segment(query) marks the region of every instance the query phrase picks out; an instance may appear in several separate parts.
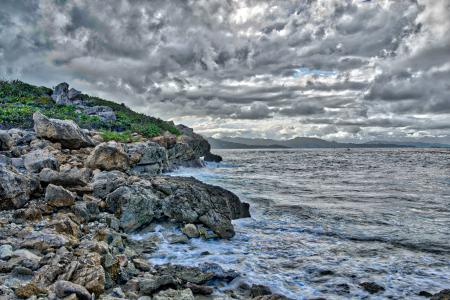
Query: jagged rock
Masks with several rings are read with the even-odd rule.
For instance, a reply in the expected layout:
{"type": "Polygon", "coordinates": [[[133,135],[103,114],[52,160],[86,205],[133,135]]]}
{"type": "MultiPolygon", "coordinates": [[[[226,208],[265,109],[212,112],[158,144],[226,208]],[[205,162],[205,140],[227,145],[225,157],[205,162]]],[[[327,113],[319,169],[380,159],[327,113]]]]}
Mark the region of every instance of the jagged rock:
{"type": "Polygon", "coordinates": [[[188,167],[202,167],[203,165],[200,160],[200,156],[198,156],[192,148],[186,143],[176,143],[172,148],[168,149],[168,157],[170,168],[174,169],[181,166],[188,167]]]}
{"type": "Polygon", "coordinates": [[[40,149],[30,152],[23,156],[24,158],[24,164],[26,168],[29,172],[35,173],[39,173],[42,169],[47,168],[53,170],[57,170],[59,167],[59,163],[56,159],[53,154],[45,150],[40,149]]]}
{"type": "Polygon", "coordinates": [[[205,272],[212,273],[214,274],[214,278],[228,282],[230,282],[239,276],[239,273],[233,270],[224,270],[220,265],[213,263],[204,263],[198,266],[198,267],[201,271],[205,272]]]}
{"type": "Polygon", "coordinates": [[[186,224],[183,228],[182,230],[184,234],[185,234],[190,238],[196,238],[200,236],[200,235],[197,228],[194,224],[186,224]]]}
{"type": "Polygon", "coordinates": [[[34,125],[34,129],[38,137],[44,138],[54,142],[59,142],[63,148],[74,149],[78,149],[84,147],[94,146],[94,142],[84,133],[74,121],[70,120],[64,120],[52,119],[48,118],[39,112],[33,114],[34,125]]]}
{"type": "Polygon", "coordinates": [[[52,185],[54,184],[49,184],[46,189],[45,198],[46,203],[51,206],[59,208],[60,207],[65,207],[72,206],[74,203],[75,199],[75,195],[71,192],[67,190],[60,186],[52,185]]]}
{"type": "Polygon", "coordinates": [[[173,147],[177,142],[177,136],[173,134],[167,133],[163,134],[163,135],[151,138],[151,141],[158,144],[163,147],[167,149],[169,149],[173,147]]]}
{"type": "Polygon", "coordinates": [[[0,130],[0,151],[5,151],[9,150],[13,147],[14,143],[14,141],[8,132],[3,130],[0,130]]]}
{"type": "Polygon", "coordinates": [[[120,214],[120,227],[126,232],[131,232],[151,222],[155,217],[158,218],[162,216],[159,198],[145,183],[136,183],[129,186],[124,186],[117,189],[113,192],[109,194],[106,200],[108,212],[120,214]]]}
{"type": "Polygon", "coordinates": [[[70,103],[68,94],[69,90],[69,86],[67,83],[63,82],[63,83],[58,84],[54,89],[52,96],[51,96],[54,101],[58,104],[66,104],[70,103]]]}
{"type": "Polygon", "coordinates": [[[250,295],[252,298],[255,297],[267,295],[271,295],[272,293],[269,287],[262,285],[257,284],[253,284],[250,289],[250,295]]]}
{"type": "Polygon", "coordinates": [[[147,260],[136,258],[132,260],[137,269],[147,272],[151,270],[151,266],[150,265],[147,261],[147,260]]]}
{"type": "Polygon", "coordinates": [[[101,256],[97,253],[89,253],[89,257],[80,262],[81,268],[76,271],[73,276],[73,282],[81,285],[85,287],[89,291],[98,295],[104,292],[105,288],[105,272],[101,264],[101,256]]]}
{"type": "Polygon", "coordinates": [[[153,296],[153,300],[193,300],[195,299],[193,294],[191,290],[190,289],[178,290],[168,289],[163,291],[162,291],[157,294],[153,296]]]}
{"type": "Polygon", "coordinates": [[[211,153],[211,147],[207,140],[202,137],[201,135],[194,133],[193,129],[181,124],[177,126],[178,130],[183,134],[180,139],[180,142],[187,143],[193,150],[197,157],[204,157],[204,160],[207,161],[219,162],[223,159],[219,156],[211,153]]]}
{"type": "Polygon", "coordinates": [[[25,236],[24,240],[21,245],[21,247],[26,248],[35,249],[40,251],[45,250],[52,248],[56,249],[69,244],[69,240],[63,235],[55,232],[48,229],[45,229],[41,231],[34,231],[25,236]]]}
{"type": "Polygon", "coordinates": [[[68,99],[71,100],[76,100],[81,94],[81,92],[73,88],[71,88],[68,92],[68,99]]]}
{"type": "Polygon", "coordinates": [[[430,299],[431,300],[449,300],[450,298],[450,289],[445,289],[433,295],[430,299]]]}
{"type": "Polygon", "coordinates": [[[92,221],[96,219],[100,212],[99,209],[98,204],[97,202],[89,201],[86,201],[82,202],[76,202],[72,209],[74,211],[75,215],[82,219],[83,221],[88,222],[92,221]]]}
{"type": "Polygon", "coordinates": [[[203,272],[200,268],[187,266],[166,264],[157,266],[156,270],[160,276],[165,275],[177,279],[177,281],[184,283],[190,282],[196,284],[203,284],[210,280],[216,276],[211,272],[203,272]]]}
{"type": "Polygon", "coordinates": [[[30,282],[26,284],[19,287],[15,290],[15,294],[20,298],[28,299],[33,296],[44,295],[45,295],[49,292],[46,289],[39,287],[34,283],[30,282]]]}
{"type": "Polygon", "coordinates": [[[192,178],[166,177],[156,177],[151,180],[153,188],[158,190],[165,196],[162,205],[162,209],[165,215],[169,217],[185,223],[202,223],[211,229],[221,237],[226,238],[230,238],[234,236],[234,230],[230,220],[235,219],[249,217],[249,205],[246,203],[242,203],[236,195],[220,187],[209,185],[192,178]]]}
{"type": "Polygon", "coordinates": [[[91,295],[86,288],[78,284],[71,282],[63,280],[58,280],[55,284],[55,290],[56,296],[60,297],[61,298],[68,296],[72,294],[76,294],[78,299],[83,300],[89,300],[91,299],[91,295]]]}
{"type": "Polygon", "coordinates": [[[214,291],[215,290],[211,287],[203,285],[199,285],[192,283],[188,282],[185,286],[185,287],[190,289],[191,290],[193,294],[206,295],[211,295],[214,291]]]}
{"type": "Polygon", "coordinates": [[[92,107],[88,107],[84,110],[85,114],[92,115],[96,115],[100,117],[104,121],[114,121],[116,120],[116,116],[112,108],[107,106],[94,106],[92,107]]]}
{"type": "Polygon", "coordinates": [[[81,186],[86,186],[89,182],[92,171],[87,168],[80,168],[82,169],[76,168],[66,169],[59,172],[52,170],[48,168],[45,168],[40,172],[39,177],[40,181],[45,183],[50,184],[60,185],[68,187],[81,186]]]}
{"type": "Polygon", "coordinates": [[[96,146],[92,152],[87,159],[86,164],[89,167],[94,169],[96,168],[107,171],[114,170],[119,170],[124,171],[129,168],[129,160],[127,155],[124,151],[123,146],[119,143],[111,141],[113,142],[102,143],[96,146]]]}
{"type": "Polygon", "coordinates": [[[148,275],[148,276],[144,278],[139,281],[139,289],[143,294],[147,295],[151,295],[160,288],[165,286],[172,285],[176,285],[177,281],[172,276],[166,275],[159,276],[155,275],[148,275]]]}
{"type": "Polygon", "coordinates": [[[218,155],[210,153],[206,153],[204,156],[204,160],[208,162],[220,162],[222,161],[222,157],[218,155]]]}
{"type": "Polygon", "coordinates": [[[0,165],[0,210],[5,210],[9,209],[20,208],[24,206],[29,200],[32,193],[40,189],[39,181],[30,176],[25,175],[18,172],[13,168],[8,168],[10,167],[0,165]]]}
{"type": "Polygon", "coordinates": [[[360,284],[361,287],[369,293],[372,294],[374,294],[385,290],[385,288],[381,286],[374,282],[364,282],[360,284]]]}
{"type": "Polygon", "coordinates": [[[121,186],[125,185],[127,182],[127,175],[119,171],[106,171],[100,172],[95,174],[92,180],[93,192],[93,196],[103,199],[105,199],[107,195],[115,190],[121,186]]]}
{"type": "Polygon", "coordinates": [[[132,169],[132,173],[137,174],[143,174],[154,175],[159,174],[167,167],[168,159],[167,153],[166,149],[153,142],[147,142],[145,143],[136,143],[132,144],[127,147],[127,152],[133,165],[132,169]]]}

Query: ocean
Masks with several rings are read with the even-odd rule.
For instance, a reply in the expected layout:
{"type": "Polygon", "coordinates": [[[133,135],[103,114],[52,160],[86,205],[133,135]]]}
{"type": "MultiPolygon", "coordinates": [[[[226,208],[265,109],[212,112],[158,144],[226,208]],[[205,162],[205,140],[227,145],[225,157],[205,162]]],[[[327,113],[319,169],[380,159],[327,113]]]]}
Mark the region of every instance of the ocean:
{"type": "Polygon", "coordinates": [[[223,156],[224,161],[201,169],[179,169],[170,175],[193,176],[202,181],[228,189],[250,204],[252,217],[234,221],[236,236],[230,240],[211,240],[193,239],[187,244],[175,244],[163,243],[150,260],[156,264],[171,262],[179,264],[195,265],[205,262],[216,262],[226,269],[232,269],[241,273],[241,278],[232,284],[237,285],[240,281],[267,285],[274,291],[295,299],[325,298],[330,299],[414,299],[425,299],[417,295],[421,290],[435,293],[450,286],[450,150],[438,149],[394,149],[222,150],[214,152],[223,156]],[[374,282],[384,287],[385,291],[371,296],[359,285],[363,282],[374,282]]]}

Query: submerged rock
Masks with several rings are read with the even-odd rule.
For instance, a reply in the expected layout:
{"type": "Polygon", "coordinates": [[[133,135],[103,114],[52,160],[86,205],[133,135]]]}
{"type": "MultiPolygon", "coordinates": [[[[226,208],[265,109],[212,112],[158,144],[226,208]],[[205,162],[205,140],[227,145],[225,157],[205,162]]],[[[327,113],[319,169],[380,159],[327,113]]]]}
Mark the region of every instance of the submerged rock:
{"type": "Polygon", "coordinates": [[[378,283],[372,282],[364,282],[360,284],[361,287],[368,292],[368,293],[373,294],[384,291],[386,289],[382,286],[377,284],[378,283]]]}
{"type": "Polygon", "coordinates": [[[34,129],[38,137],[44,138],[54,142],[59,142],[63,148],[74,149],[78,149],[84,147],[94,146],[94,142],[86,135],[74,121],[70,120],[66,120],[52,119],[48,118],[39,112],[33,114],[34,125],[34,129]]]}

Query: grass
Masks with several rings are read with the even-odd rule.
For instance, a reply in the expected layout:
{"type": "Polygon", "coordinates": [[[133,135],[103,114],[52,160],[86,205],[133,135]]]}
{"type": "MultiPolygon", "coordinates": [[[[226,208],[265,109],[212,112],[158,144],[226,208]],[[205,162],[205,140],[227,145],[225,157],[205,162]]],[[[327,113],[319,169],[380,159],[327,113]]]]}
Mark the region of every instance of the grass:
{"type": "Polygon", "coordinates": [[[116,121],[104,121],[97,116],[87,115],[72,105],[56,105],[50,96],[52,92],[50,88],[34,86],[17,80],[12,81],[0,81],[0,129],[15,128],[13,127],[28,129],[33,127],[33,123],[32,116],[34,112],[40,111],[45,115],[52,118],[74,120],[81,128],[100,130],[105,136],[104,140],[111,140],[116,139],[122,141],[126,140],[130,141],[131,133],[136,132],[148,138],[160,135],[166,131],[176,135],[181,134],[172,122],[167,122],[163,120],[132,111],[131,109],[122,104],[83,94],[80,96],[87,106],[108,106],[112,108],[116,115],[116,121]]]}
{"type": "Polygon", "coordinates": [[[120,132],[105,130],[101,130],[101,135],[102,139],[106,142],[111,141],[115,141],[124,143],[135,142],[137,141],[137,139],[133,137],[131,132],[129,131],[120,132]]]}

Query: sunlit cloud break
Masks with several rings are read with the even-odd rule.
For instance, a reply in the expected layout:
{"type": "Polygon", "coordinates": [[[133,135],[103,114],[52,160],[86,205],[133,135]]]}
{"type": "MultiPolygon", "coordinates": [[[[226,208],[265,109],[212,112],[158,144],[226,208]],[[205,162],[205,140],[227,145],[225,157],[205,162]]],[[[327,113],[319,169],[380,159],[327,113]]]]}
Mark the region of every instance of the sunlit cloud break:
{"type": "Polygon", "coordinates": [[[337,75],[337,72],[333,71],[322,70],[316,69],[312,69],[304,67],[305,68],[300,68],[293,71],[295,72],[293,76],[294,78],[298,78],[304,76],[313,75],[311,76],[328,77],[332,77],[337,75]]]}

